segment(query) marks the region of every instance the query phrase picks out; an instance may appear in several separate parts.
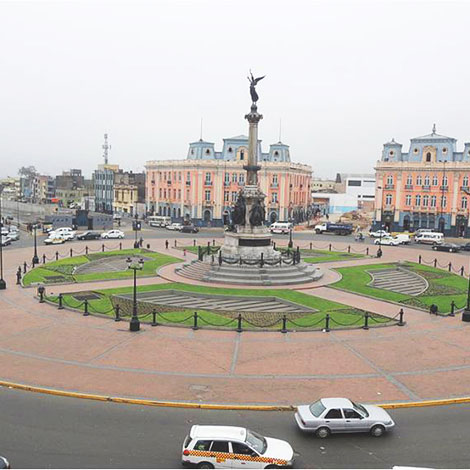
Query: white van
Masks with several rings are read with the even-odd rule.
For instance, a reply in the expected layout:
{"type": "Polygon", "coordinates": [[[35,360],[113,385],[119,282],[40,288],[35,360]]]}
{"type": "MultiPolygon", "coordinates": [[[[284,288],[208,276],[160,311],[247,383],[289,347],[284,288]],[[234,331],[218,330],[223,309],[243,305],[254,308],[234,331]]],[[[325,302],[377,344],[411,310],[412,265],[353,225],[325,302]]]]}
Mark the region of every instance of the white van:
{"type": "Polygon", "coordinates": [[[444,240],[444,234],[437,232],[423,232],[416,236],[415,237],[415,242],[421,244],[442,244],[444,240]]]}
{"type": "Polygon", "coordinates": [[[149,226],[154,227],[166,227],[171,224],[171,217],[167,216],[148,216],[147,218],[147,222],[149,226]]]}
{"type": "Polygon", "coordinates": [[[288,234],[289,232],[293,227],[292,223],[284,222],[276,222],[270,225],[270,229],[271,233],[284,234],[288,234]]]}

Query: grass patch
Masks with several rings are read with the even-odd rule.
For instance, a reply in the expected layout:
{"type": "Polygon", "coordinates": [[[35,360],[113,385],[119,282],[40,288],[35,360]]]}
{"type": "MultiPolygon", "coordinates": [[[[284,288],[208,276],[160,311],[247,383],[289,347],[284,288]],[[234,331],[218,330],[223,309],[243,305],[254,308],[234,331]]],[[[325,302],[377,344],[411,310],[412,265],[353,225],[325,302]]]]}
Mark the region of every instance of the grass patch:
{"type": "MultiPolygon", "coordinates": [[[[169,289],[208,294],[250,296],[273,296],[313,308],[318,311],[287,321],[287,327],[291,329],[300,328],[316,328],[320,329],[324,327],[326,314],[330,314],[330,329],[345,327],[358,327],[363,325],[365,312],[334,302],[291,290],[257,289],[233,289],[198,286],[176,283],[163,284],[142,286],[138,287],[138,292],[144,292],[169,289]]],[[[93,299],[88,302],[90,313],[99,313],[111,316],[115,315],[111,299],[111,295],[129,294],[133,292],[132,286],[95,291],[103,296],[98,299],[93,299]]],[[[206,326],[236,328],[238,322],[231,320],[228,316],[206,310],[198,310],[199,320],[199,326],[206,326]]],[[[159,323],[180,324],[192,327],[194,310],[185,309],[180,311],[159,313],[157,317],[159,323]]],[[[82,310],[84,304],[74,299],[71,294],[63,296],[64,305],[82,310]]],[[[386,317],[370,314],[371,318],[369,322],[370,326],[387,323],[391,321],[386,317]]],[[[257,329],[253,322],[242,321],[243,329],[257,329]]],[[[282,325],[282,319],[275,324],[271,326],[273,330],[280,329],[282,325]]],[[[57,303],[57,295],[47,299],[57,303]]],[[[151,315],[146,315],[142,320],[151,321],[151,315]]]]}
{"type": "Polygon", "coordinates": [[[467,279],[440,269],[408,262],[401,265],[415,272],[423,277],[428,281],[429,285],[428,289],[421,294],[416,296],[412,296],[377,288],[367,285],[372,279],[371,275],[366,271],[371,271],[397,267],[396,263],[367,265],[341,268],[335,268],[342,275],[342,279],[331,286],[356,293],[370,296],[375,298],[392,301],[406,305],[422,308],[426,310],[433,304],[437,305],[440,313],[446,314],[450,312],[451,306],[451,302],[455,301],[458,309],[465,305],[467,290],[467,279]]]}
{"type": "Polygon", "coordinates": [[[90,273],[78,274],[73,274],[75,267],[97,260],[117,256],[141,255],[151,259],[146,260],[142,270],[137,272],[138,277],[154,275],[157,269],[164,265],[180,261],[180,259],[167,255],[153,252],[142,249],[128,249],[101,253],[95,253],[74,257],[66,258],[48,263],[39,267],[34,268],[23,277],[23,284],[27,286],[33,283],[41,283],[48,284],[56,282],[85,282],[109,279],[125,279],[133,276],[133,271],[126,269],[122,271],[114,271],[90,273]],[[62,281],[49,279],[47,278],[60,276],[64,279],[62,281]]]}

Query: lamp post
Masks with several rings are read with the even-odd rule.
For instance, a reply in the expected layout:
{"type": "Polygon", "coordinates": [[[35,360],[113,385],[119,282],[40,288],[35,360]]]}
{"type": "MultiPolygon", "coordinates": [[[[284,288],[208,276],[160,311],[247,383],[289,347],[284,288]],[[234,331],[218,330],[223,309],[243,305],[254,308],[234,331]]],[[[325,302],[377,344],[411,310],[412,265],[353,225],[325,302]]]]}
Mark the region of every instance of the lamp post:
{"type": "Polygon", "coordinates": [[[379,186],[376,188],[381,190],[380,205],[380,218],[379,239],[379,248],[377,252],[377,257],[381,258],[382,254],[382,237],[384,225],[383,220],[384,215],[383,206],[383,200],[384,188],[383,186],[379,186]]]}
{"type": "Polygon", "coordinates": [[[134,279],[133,290],[133,308],[132,315],[130,323],[130,331],[140,331],[140,322],[138,318],[137,311],[137,283],[136,285],[137,271],[143,270],[144,261],[141,257],[138,261],[133,262],[130,256],[127,260],[128,268],[134,271],[133,281],[134,279]]]}
{"type": "Polygon", "coordinates": [[[292,225],[289,230],[289,237],[288,248],[291,249],[293,248],[293,240],[292,236],[293,228],[292,225]]]}
{"type": "Polygon", "coordinates": [[[2,197],[3,187],[4,186],[0,185],[0,290],[2,290],[6,289],[6,283],[4,279],[3,278],[3,236],[1,233],[1,229],[3,228],[2,205],[2,197]]]}
{"type": "Polygon", "coordinates": [[[39,264],[39,260],[37,252],[37,224],[35,223],[33,227],[34,233],[34,254],[32,260],[33,267],[38,264],[39,264]]]}
{"type": "Polygon", "coordinates": [[[138,225],[138,215],[136,211],[135,216],[135,220],[133,224],[135,233],[135,238],[134,247],[135,249],[139,248],[139,244],[137,239],[138,225]]]}

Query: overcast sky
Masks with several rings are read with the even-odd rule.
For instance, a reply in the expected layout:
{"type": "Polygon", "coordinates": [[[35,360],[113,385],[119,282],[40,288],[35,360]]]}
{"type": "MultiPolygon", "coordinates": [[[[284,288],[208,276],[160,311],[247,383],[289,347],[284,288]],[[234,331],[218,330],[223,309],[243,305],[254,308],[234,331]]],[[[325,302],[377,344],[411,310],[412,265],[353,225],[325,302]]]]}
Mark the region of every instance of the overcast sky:
{"type": "Polygon", "coordinates": [[[435,121],[438,132],[457,138],[459,150],[470,137],[469,107],[470,63],[469,2],[392,1],[372,2],[218,0],[192,1],[0,1],[0,176],[15,175],[20,165],[35,165],[40,172],[53,175],[70,168],[82,168],[87,175],[102,161],[103,133],[108,132],[111,144],[110,161],[126,169],[142,170],[146,160],[186,158],[188,143],[199,139],[201,116],[203,120],[203,138],[213,142],[220,151],[223,138],[248,133],[244,117],[250,107],[247,74],[251,67],[255,76],[268,75],[258,86],[260,112],[265,116],[258,131],[265,149],[279,138],[279,123],[282,119],[282,141],[290,145],[292,161],[311,164],[317,177],[335,176],[336,172],[371,172],[385,142],[393,137],[407,148],[411,137],[429,133],[435,121]]]}

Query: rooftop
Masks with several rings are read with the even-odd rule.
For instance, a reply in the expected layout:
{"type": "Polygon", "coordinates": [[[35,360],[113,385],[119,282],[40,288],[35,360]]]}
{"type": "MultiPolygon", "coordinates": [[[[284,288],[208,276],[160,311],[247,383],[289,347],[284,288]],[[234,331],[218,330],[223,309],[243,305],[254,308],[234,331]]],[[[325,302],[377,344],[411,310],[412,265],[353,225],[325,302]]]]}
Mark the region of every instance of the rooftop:
{"type": "Polygon", "coordinates": [[[193,425],[190,432],[190,436],[193,438],[220,438],[235,439],[244,441],[246,437],[246,429],[241,427],[229,426],[221,426],[199,425],[193,425]]]}

